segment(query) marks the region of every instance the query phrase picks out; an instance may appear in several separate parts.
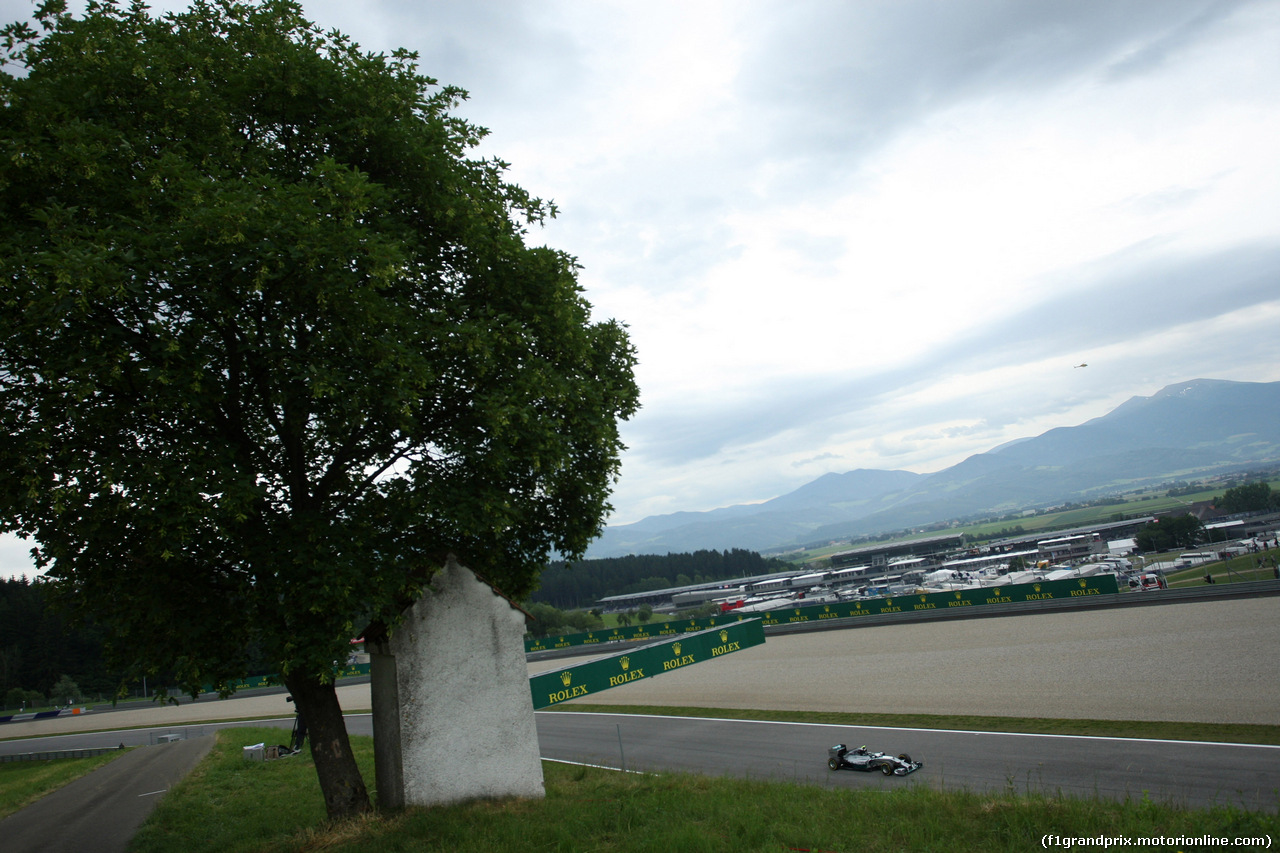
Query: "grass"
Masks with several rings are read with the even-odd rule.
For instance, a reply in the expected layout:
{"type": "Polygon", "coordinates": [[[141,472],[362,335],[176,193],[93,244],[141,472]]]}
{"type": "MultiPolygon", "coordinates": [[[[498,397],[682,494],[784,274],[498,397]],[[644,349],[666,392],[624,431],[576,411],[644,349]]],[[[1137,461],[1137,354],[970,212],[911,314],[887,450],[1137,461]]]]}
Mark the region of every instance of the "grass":
{"type": "Polygon", "coordinates": [[[0,765],[0,820],[53,791],[119,757],[123,752],[114,752],[92,757],[35,761],[7,762],[0,765]]]}
{"type": "MultiPolygon", "coordinates": [[[[224,851],[228,853],[304,849],[299,845],[308,831],[325,823],[325,809],[309,752],[268,762],[251,762],[243,759],[242,747],[258,743],[278,743],[283,735],[279,729],[246,727],[220,730],[213,751],[186,779],[170,790],[135,837],[130,849],[136,851],[224,851]]],[[[361,771],[367,781],[373,779],[373,754],[372,737],[352,737],[352,742],[361,771]]]]}
{"type": "MultiPolygon", "coordinates": [[[[776,782],[672,774],[641,775],[544,762],[546,799],[481,801],[460,805],[374,815],[341,824],[326,823],[311,759],[300,756],[267,763],[245,763],[240,747],[279,733],[238,729],[220,731],[218,745],[201,766],[167,795],[131,845],[133,853],[221,851],[334,851],[338,853],[394,853],[400,851],[599,851],[626,853],[645,851],[873,851],[974,849],[1023,852],[1040,847],[1043,835],[1148,837],[1185,835],[1280,836],[1278,816],[1227,807],[1180,809],[1139,798],[1124,802],[1034,794],[935,791],[923,785],[898,785],[886,791],[833,789],[776,782]]],[[[372,740],[356,736],[352,742],[366,779],[372,779],[372,740]]]]}
{"type": "MultiPolygon", "coordinates": [[[[1270,550],[1255,554],[1247,554],[1224,561],[1215,561],[1176,571],[1165,573],[1170,587],[1203,586],[1206,573],[1211,574],[1217,583],[1230,583],[1261,580],[1270,580],[1275,578],[1274,568],[1269,564],[1272,558],[1280,560],[1280,552],[1270,550]]],[[[1203,550],[1212,550],[1214,546],[1206,545],[1203,550]]]]}

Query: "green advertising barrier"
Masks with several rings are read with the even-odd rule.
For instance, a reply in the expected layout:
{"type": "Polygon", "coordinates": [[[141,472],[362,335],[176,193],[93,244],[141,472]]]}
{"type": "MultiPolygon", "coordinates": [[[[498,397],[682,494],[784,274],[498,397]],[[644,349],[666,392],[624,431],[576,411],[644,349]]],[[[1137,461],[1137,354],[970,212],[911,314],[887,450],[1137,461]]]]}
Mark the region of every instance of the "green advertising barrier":
{"type": "Polygon", "coordinates": [[[765,638],[760,618],[745,618],[740,621],[731,621],[718,628],[709,628],[600,659],[529,677],[534,709],[542,708],[671,671],[764,643],[765,638]]]}
{"type": "Polygon", "coordinates": [[[698,631],[760,617],[765,626],[773,626],[890,614],[896,614],[1032,601],[1066,599],[1118,593],[1115,575],[1106,574],[1083,578],[956,590],[947,592],[923,593],[813,605],[800,605],[759,613],[736,614],[732,611],[703,619],[673,621],[651,625],[619,627],[611,630],[562,635],[525,641],[526,653],[593,645],[611,642],[652,639],[698,631]]]}
{"type": "MultiPolygon", "coordinates": [[[[235,681],[229,684],[235,690],[259,688],[282,684],[283,682],[278,675],[268,674],[235,681]]],[[[350,664],[335,672],[335,678],[338,679],[370,675],[371,667],[367,662],[362,664],[350,664]]],[[[214,692],[211,685],[204,685],[201,693],[210,693],[214,692]]]]}

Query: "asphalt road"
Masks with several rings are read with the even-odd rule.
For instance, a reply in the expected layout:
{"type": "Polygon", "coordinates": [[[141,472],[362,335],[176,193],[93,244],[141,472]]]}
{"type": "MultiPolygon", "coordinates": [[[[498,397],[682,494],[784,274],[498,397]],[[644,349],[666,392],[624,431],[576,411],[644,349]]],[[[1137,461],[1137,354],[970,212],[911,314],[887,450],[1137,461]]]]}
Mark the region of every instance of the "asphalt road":
{"type": "MultiPolygon", "coordinates": [[[[1234,744],[788,723],[586,713],[562,711],[536,713],[541,754],[545,759],[648,772],[684,772],[775,779],[849,789],[888,790],[903,784],[993,792],[1013,790],[1122,800],[1147,795],[1156,800],[1194,807],[1226,803],[1274,812],[1280,807],[1280,747],[1234,744]],[[906,752],[926,766],[906,778],[844,770],[833,773],[826,768],[827,748],[839,742],[895,754],[906,752]]],[[[291,718],[277,717],[270,720],[65,735],[49,738],[0,742],[1,753],[136,744],[145,745],[107,767],[115,767],[134,755],[169,755],[176,744],[151,745],[161,733],[190,737],[182,743],[211,742],[211,732],[222,727],[273,725],[281,729],[280,741],[286,740],[291,718]]],[[[144,782],[116,793],[125,806],[138,805],[136,792],[159,792],[169,785],[144,782]]],[[[347,717],[348,730],[354,735],[373,735],[370,714],[352,714],[347,717]]],[[[6,852],[24,850],[10,847],[6,833],[16,814],[0,824],[6,852]]],[[[45,814],[33,819],[36,825],[62,823],[45,814]]],[[[94,790],[109,791],[116,786],[107,784],[94,790]]],[[[34,847],[29,849],[99,849],[34,847]]]]}
{"type": "Polygon", "coordinates": [[[206,736],[128,751],[99,769],[48,795],[0,822],[0,835],[5,853],[47,853],[51,851],[93,851],[97,853],[123,853],[133,836],[164,793],[188,774],[212,748],[214,737],[206,736]]]}
{"type": "Polygon", "coordinates": [[[1275,812],[1280,804],[1280,747],[1106,738],[822,725],[560,712],[539,712],[537,719],[542,758],[645,771],[671,771],[777,779],[849,789],[886,790],[905,784],[989,792],[1017,791],[1123,800],[1151,798],[1193,808],[1222,803],[1275,812]],[[904,778],[846,770],[831,772],[826,765],[828,748],[839,742],[894,754],[907,753],[925,767],[904,778]]]}

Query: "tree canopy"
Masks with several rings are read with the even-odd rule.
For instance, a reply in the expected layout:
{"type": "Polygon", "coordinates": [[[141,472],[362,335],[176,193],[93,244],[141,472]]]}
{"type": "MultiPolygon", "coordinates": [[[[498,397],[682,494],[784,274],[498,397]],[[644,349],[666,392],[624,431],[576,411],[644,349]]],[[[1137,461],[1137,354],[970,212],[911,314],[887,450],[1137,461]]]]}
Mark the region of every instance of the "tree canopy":
{"type": "MultiPolygon", "coordinates": [[[[187,12],[153,17],[143,5],[91,4],[83,18],[69,15],[61,2],[44,3],[34,20],[4,29],[6,72],[0,75],[0,324],[0,525],[34,541],[36,557],[66,605],[102,624],[114,655],[140,675],[164,669],[188,691],[241,676],[250,644],[274,662],[312,723],[335,712],[331,669],[360,631],[392,625],[450,553],[513,597],[528,594],[552,551],[579,556],[600,528],[622,449],[617,425],[638,407],[633,350],[621,324],[593,321],[570,255],[525,244],[529,229],[556,211],[504,179],[506,163],[470,155],[486,132],[454,114],[465,94],[418,73],[415,54],[369,55],[338,33],[323,33],[286,0],[201,2],[187,12]]],[[[324,778],[330,757],[316,755],[321,784],[333,816],[368,807],[362,783],[324,778]]]]}
{"type": "Polygon", "coordinates": [[[1264,511],[1280,507],[1280,495],[1275,494],[1268,483],[1260,481],[1236,486],[1226,490],[1222,497],[1217,500],[1217,508],[1228,514],[1264,511]]]}
{"type": "Polygon", "coordinates": [[[1165,551],[1185,547],[1191,547],[1199,543],[1203,530],[1203,523],[1192,514],[1159,518],[1139,529],[1135,536],[1135,543],[1143,552],[1165,551]]]}

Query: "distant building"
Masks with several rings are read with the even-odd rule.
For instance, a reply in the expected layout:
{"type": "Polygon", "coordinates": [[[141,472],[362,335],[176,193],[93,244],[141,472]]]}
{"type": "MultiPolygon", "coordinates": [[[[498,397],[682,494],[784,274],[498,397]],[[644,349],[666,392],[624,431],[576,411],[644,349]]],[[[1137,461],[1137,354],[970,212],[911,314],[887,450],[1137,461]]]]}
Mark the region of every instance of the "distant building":
{"type": "Polygon", "coordinates": [[[934,557],[941,559],[941,555],[963,548],[965,540],[963,535],[955,534],[866,546],[830,555],[831,568],[836,569],[848,566],[865,565],[878,568],[905,558],[934,557]]]}

